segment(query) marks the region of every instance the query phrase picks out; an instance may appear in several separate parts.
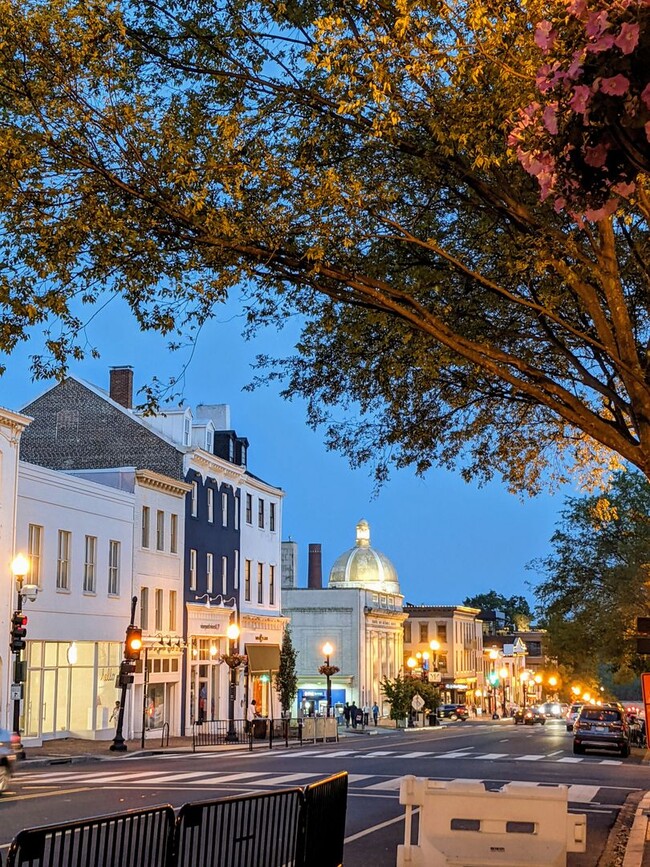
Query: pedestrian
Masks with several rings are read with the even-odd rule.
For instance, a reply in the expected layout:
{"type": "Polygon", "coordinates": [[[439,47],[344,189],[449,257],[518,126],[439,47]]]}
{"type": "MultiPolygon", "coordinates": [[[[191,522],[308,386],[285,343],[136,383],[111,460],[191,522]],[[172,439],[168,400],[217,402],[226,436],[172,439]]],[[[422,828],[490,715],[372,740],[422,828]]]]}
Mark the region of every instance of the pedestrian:
{"type": "Polygon", "coordinates": [[[120,701],[116,701],[110,717],[108,722],[114,722],[116,727],[117,727],[118,720],[120,707],[120,701]]]}
{"type": "Polygon", "coordinates": [[[346,728],[350,728],[351,710],[350,706],[347,701],[344,707],[343,712],[346,728]]]}
{"type": "Polygon", "coordinates": [[[372,707],[372,712],[374,724],[374,726],[377,726],[378,722],[379,708],[376,702],[375,702],[372,707]]]}
{"type": "Polygon", "coordinates": [[[357,729],[357,713],[358,709],[354,700],[350,709],[350,717],[353,729],[357,729]]]}
{"type": "Polygon", "coordinates": [[[366,726],[369,724],[370,711],[370,707],[368,705],[364,705],[362,710],[363,718],[363,725],[366,726]]]}

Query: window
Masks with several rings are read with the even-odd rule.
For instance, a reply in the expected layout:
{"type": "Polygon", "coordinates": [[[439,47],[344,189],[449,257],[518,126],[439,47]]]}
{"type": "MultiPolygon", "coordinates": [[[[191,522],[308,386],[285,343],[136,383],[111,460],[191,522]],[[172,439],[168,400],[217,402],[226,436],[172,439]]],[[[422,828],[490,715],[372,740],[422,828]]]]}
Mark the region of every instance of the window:
{"type": "Polygon", "coordinates": [[[159,552],[164,550],[164,511],[160,510],[157,510],[156,523],[156,548],[159,552]]]}
{"type": "Polygon", "coordinates": [[[214,432],[209,428],[206,432],[206,450],[211,453],[213,452],[214,440],[214,432]]]}
{"type": "Polygon", "coordinates": [[[196,590],[197,553],[196,549],[190,549],[189,556],[189,590],[196,590]]]}
{"type": "Polygon", "coordinates": [[[437,640],[442,644],[447,643],[447,627],[446,623],[437,623],[436,627],[437,633],[437,640]]]}
{"type": "Polygon", "coordinates": [[[247,493],[245,501],[246,514],[245,518],[247,524],[252,524],[252,495],[247,493]]]}
{"type": "Polygon", "coordinates": [[[213,589],[213,553],[206,553],[206,589],[208,593],[212,593],[213,589]]]}
{"type": "Polygon", "coordinates": [[[235,590],[239,590],[239,550],[235,550],[234,555],[233,581],[233,585],[235,590]]]}
{"type": "Polygon", "coordinates": [[[271,565],[269,568],[269,605],[273,606],[275,603],[275,566],[271,565]]]}
{"type": "Polygon", "coordinates": [[[114,540],[109,540],[109,558],[108,581],[108,591],[109,595],[119,595],[120,571],[120,556],[121,542],[114,540]]]}
{"type": "Polygon", "coordinates": [[[265,504],[263,499],[258,499],[258,528],[264,528],[265,518],[265,504]]]}
{"type": "Polygon", "coordinates": [[[163,627],[163,589],[156,589],[155,594],[155,606],[154,613],[155,631],[162,631],[163,627]]]}
{"type": "Polygon", "coordinates": [[[411,622],[404,622],[404,643],[410,644],[412,640],[411,635],[411,622]]]}
{"type": "Polygon", "coordinates": [[[176,632],[176,624],[177,602],[177,592],[173,590],[169,592],[169,632],[176,632]]]}
{"type": "Polygon", "coordinates": [[[262,605],[264,601],[263,586],[263,564],[258,563],[257,568],[257,602],[262,605]]]}
{"type": "Polygon", "coordinates": [[[240,498],[236,495],[234,506],[234,529],[239,531],[239,520],[240,498]]]}
{"type": "Polygon", "coordinates": [[[428,642],[428,622],[419,622],[419,636],[420,634],[419,641],[422,642],[428,642]]]}
{"type": "Polygon", "coordinates": [[[187,446],[190,445],[191,433],[191,422],[189,418],[185,416],[184,423],[184,435],[183,444],[187,446]]]}
{"type": "Polygon", "coordinates": [[[213,523],[214,519],[214,490],[211,488],[207,488],[207,518],[209,523],[213,523]]]}
{"type": "Polygon", "coordinates": [[[228,526],[228,493],[223,492],[221,496],[222,523],[223,528],[228,526]]]}
{"type": "Polygon", "coordinates": [[[178,553],[178,516],[172,513],[170,516],[170,553],[178,553]]]}
{"type": "Polygon", "coordinates": [[[140,595],[140,623],[141,627],[144,631],[148,631],[148,622],[149,618],[148,614],[149,602],[149,591],[147,587],[142,587],[140,595]]]}
{"type": "Polygon", "coordinates": [[[57,590],[69,590],[70,567],[71,535],[70,531],[58,530],[58,537],[57,577],[56,584],[57,590]]]}
{"type": "Polygon", "coordinates": [[[247,559],[245,562],[245,583],[244,587],[245,595],[245,600],[250,602],[251,598],[251,561],[247,559]]]}
{"type": "Polygon", "coordinates": [[[196,481],[191,482],[191,515],[196,518],[198,514],[198,485],[196,481]]]}
{"type": "Polygon", "coordinates": [[[269,531],[275,531],[276,527],[276,504],[272,502],[269,505],[269,531]]]}
{"type": "Polygon", "coordinates": [[[84,568],[83,591],[86,593],[96,593],[96,566],[97,544],[97,537],[85,535],[85,557],[84,568]]]}
{"type": "Polygon", "coordinates": [[[144,548],[149,548],[150,530],[150,508],[144,505],[142,509],[141,534],[141,546],[144,548]]]}
{"type": "Polygon", "coordinates": [[[42,541],[43,527],[38,525],[30,524],[28,528],[28,553],[30,565],[29,581],[40,586],[41,580],[41,561],[42,541]]]}
{"type": "Polygon", "coordinates": [[[224,596],[227,592],[227,569],[228,561],[227,556],[222,556],[221,561],[221,591],[224,596]]]}

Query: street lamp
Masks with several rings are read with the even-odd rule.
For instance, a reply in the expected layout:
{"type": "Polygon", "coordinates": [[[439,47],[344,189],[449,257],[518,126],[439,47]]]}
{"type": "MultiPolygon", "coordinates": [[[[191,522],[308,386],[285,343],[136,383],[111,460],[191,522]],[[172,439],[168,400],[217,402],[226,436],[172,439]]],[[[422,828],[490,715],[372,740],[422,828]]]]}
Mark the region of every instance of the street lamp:
{"type": "MultiPolygon", "coordinates": [[[[326,677],[326,697],[327,709],[326,714],[329,718],[331,710],[331,675],[328,670],[326,677]]],[[[325,663],[328,669],[330,669],[330,655],[332,654],[334,647],[328,642],[323,646],[322,650],[325,656],[325,663]]]]}
{"type": "MultiPolygon", "coordinates": [[[[234,743],[238,742],[237,732],[235,731],[234,715],[237,685],[237,673],[238,665],[230,664],[229,669],[228,717],[228,730],[225,742],[234,743]]],[[[238,652],[238,641],[240,634],[240,629],[237,621],[231,621],[227,628],[226,633],[229,643],[229,657],[231,662],[235,663],[238,652]]]]}
{"type": "Polygon", "coordinates": [[[18,748],[22,752],[22,746],[20,740],[20,708],[23,695],[23,685],[26,679],[25,665],[21,659],[21,651],[27,646],[25,641],[27,618],[22,612],[23,594],[35,599],[37,591],[35,585],[24,585],[24,580],[29,570],[29,561],[24,555],[18,554],[12,562],[11,567],[17,589],[17,600],[16,609],[12,617],[11,648],[15,655],[14,666],[14,674],[12,687],[13,705],[13,731],[18,737],[18,748]],[[30,587],[33,592],[27,592],[30,587]]]}
{"type": "Polygon", "coordinates": [[[407,660],[407,666],[409,670],[409,676],[411,677],[413,676],[413,672],[415,668],[417,665],[417,660],[413,657],[409,657],[407,660]]]}
{"type": "Polygon", "coordinates": [[[508,668],[504,666],[499,671],[499,676],[501,683],[502,699],[502,703],[501,705],[503,718],[506,714],[506,680],[508,676],[508,668]]]}
{"type": "Polygon", "coordinates": [[[527,682],[529,678],[529,672],[525,670],[520,673],[520,679],[522,688],[523,698],[523,709],[526,710],[527,696],[527,682]]]}

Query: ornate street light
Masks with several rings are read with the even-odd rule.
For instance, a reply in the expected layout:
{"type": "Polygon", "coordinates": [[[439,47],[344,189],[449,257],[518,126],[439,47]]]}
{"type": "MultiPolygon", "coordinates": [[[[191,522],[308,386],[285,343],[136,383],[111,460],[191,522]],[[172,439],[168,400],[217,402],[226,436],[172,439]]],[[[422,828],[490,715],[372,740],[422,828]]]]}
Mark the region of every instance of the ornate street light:
{"type": "Polygon", "coordinates": [[[26,593],[27,586],[24,587],[24,580],[29,571],[30,565],[28,560],[23,554],[18,554],[12,562],[11,569],[15,582],[17,593],[17,604],[12,619],[11,642],[10,646],[15,655],[14,666],[14,674],[12,687],[13,705],[13,731],[18,737],[18,747],[22,752],[22,746],[20,740],[20,709],[24,686],[25,676],[24,666],[21,660],[21,652],[26,645],[25,637],[26,633],[27,618],[22,612],[23,594],[30,595],[30,598],[35,599],[37,588],[34,589],[33,595],[26,593]]]}
{"type": "Polygon", "coordinates": [[[406,663],[409,670],[409,676],[411,677],[413,676],[413,672],[415,668],[417,665],[417,660],[413,657],[409,657],[406,663]]]}
{"type": "Polygon", "coordinates": [[[523,709],[526,710],[527,698],[527,684],[530,674],[528,671],[525,670],[520,673],[520,679],[522,688],[523,696],[523,709]]]}
{"type": "Polygon", "coordinates": [[[331,677],[340,671],[339,668],[330,664],[330,657],[334,649],[332,645],[328,642],[322,647],[322,651],[325,657],[325,663],[319,668],[319,672],[326,677],[327,717],[329,717],[331,713],[331,677]]]}
{"type": "Polygon", "coordinates": [[[240,629],[236,620],[229,623],[226,632],[229,643],[229,656],[230,660],[225,660],[229,666],[228,720],[228,730],[225,742],[234,743],[238,741],[237,733],[235,729],[234,718],[234,714],[237,685],[237,670],[239,666],[238,641],[240,634],[240,629]]]}

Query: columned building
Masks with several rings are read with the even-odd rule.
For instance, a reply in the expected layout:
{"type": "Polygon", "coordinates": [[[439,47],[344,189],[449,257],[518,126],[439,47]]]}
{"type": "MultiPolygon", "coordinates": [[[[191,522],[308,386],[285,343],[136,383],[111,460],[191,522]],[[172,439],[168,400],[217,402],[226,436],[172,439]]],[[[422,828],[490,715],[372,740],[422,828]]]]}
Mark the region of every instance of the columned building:
{"type": "Polygon", "coordinates": [[[361,707],[377,702],[383,713],[388,713],[381,690],[381,680],[395,678],[403,666],[403,601],[395,568],[386,556],[371,546],[369,524],[363,520],[357,524],[355,546],[342,553],[331,567],[327,588],[323,588],[320,545],[310,545],[308,587],[297,587],[297,552],[295,543],[283,543],[282,610],[291,620],[292,639],[297,651],[298,694],[296,710],[305,713],[325,714],[327,706],[327,678],[318,672],[325,660],[324,645],[331,645],[330,664],[340,669],[331,679],[331,701],[335,712],[340,713],[346,702],[361,707]]]}

